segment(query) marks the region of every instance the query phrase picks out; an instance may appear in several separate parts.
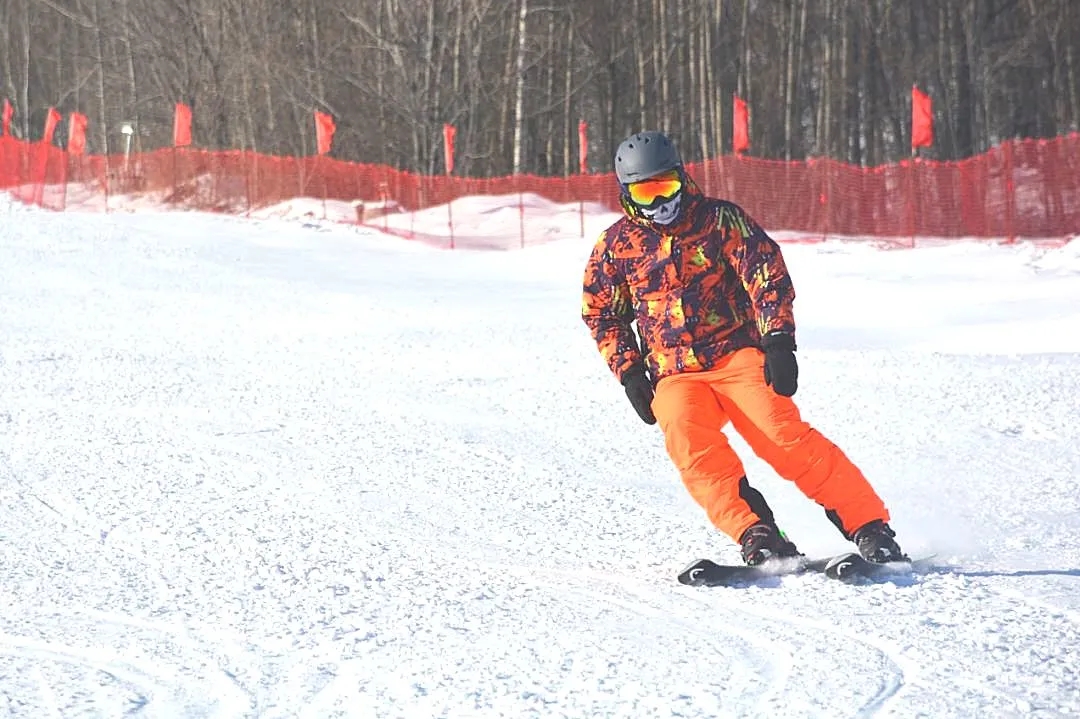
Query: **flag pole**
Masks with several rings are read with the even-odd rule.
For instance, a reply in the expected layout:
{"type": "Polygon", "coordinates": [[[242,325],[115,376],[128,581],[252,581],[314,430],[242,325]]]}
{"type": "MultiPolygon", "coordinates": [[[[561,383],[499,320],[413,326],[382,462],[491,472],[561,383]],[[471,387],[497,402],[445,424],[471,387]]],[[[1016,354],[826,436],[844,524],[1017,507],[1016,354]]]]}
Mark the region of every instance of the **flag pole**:
{"type": "Polygon", "coordinates": [[[912,142],[909,167],[908,198],[908,224],[910,240],[910,247],[915,248],[915,226],[916,222],[915,213],[915,178],[916,164],[918,157],[918,147],[912,142]]]}

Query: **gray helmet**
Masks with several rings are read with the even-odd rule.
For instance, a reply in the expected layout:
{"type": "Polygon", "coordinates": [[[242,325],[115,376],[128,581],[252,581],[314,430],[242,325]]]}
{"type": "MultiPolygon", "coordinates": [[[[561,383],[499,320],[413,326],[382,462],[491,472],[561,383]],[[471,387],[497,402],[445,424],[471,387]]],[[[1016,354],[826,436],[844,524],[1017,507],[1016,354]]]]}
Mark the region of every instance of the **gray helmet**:
{"type": "Polygon", "coordinates": [[[624,185],[646,179],[676,168],[681,168],[682,164],[677,148],[669,138],[659,131],[646,131],[631,135],[620,144],[615,154],[615,172],[620,185],[624,185]]]}

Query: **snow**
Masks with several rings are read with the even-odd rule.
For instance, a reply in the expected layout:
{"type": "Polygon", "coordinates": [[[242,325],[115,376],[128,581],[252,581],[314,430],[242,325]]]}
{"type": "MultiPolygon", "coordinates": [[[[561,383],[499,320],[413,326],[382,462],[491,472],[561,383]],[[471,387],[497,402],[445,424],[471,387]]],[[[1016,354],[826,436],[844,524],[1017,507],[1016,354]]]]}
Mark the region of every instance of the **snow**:
{"type": "MultiPolygon", "coordinates": [[[[576,206],[545,208],[539,236],[562,223],[551,241],[509,252],[446,251],[354,226],[316,221],[303,203],[246,219],[189,212],[47,213],[4,202],[0,252],[0,716],[29,717],[1051,717],[1080,715],[1080,259],[1076,242],[1057,248],[958,241],[902,250],[850,242],[784,243],[798,293],[800,408],[862,467],[889,505],[904,549],[915,555],[936,553],[937,570],[922,576],[852,587],[815,576],[780,578],[755,587],[691,589],[673,576],[698,555],[734,562],[736,548],[714,533],[680,485],[655,428],[642,425],[603,365],[579,317],[581,273],[591,242],[614,216],[589,212],[583,240],[576,206]]],[[[816,555],[848,548],[820,511],[734,439],[750,473],[801,550],[816,555]]],[[[454,221],[517,237],[516,196],[500,209],[490,197],[454,202],[454,221]]],[[[445,235],[444,213],[413,218],[418,232],[445,235]]]]}

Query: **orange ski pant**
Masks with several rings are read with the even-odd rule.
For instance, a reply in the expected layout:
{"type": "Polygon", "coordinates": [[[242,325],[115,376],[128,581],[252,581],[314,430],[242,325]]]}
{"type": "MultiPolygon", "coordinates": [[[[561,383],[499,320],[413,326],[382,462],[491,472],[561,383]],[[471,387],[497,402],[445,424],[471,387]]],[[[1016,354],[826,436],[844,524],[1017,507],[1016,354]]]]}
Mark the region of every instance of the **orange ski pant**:
{"type": "Polygon", "coordinates": [[[759,457],[771,466],[779,476],[794,482],[801,492],[831,513],[849,536],[864,524],[875,519],[888,520],[890,514],[858,467],[833,443],[803,420],[793,400],[776,394],[763,378],[764,355],[756,348],[744,348],[725,357],[719,365],[707,371],[682,373],[665,377],[657,384],[652,408],[665,437],[666,448],[692,498],[702,506],[714,526],[737,542],[745,530],[760,520],[740,493],[740,482],[746,473],[722,429],[729,422],[759,457]]]}

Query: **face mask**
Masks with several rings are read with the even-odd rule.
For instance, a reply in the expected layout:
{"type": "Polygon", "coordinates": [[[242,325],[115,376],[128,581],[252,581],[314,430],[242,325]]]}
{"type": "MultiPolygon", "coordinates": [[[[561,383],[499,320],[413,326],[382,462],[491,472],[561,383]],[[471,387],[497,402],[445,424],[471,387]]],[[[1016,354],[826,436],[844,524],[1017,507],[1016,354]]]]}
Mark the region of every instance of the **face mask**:
{"type": "Polygon", "coordinates": [[[651,209],[641,209],[640,211],[645,218],[659,225],[667,225],[673,222],[678,215],[681,203],[681,193],[672,199],[651,209]]]}

